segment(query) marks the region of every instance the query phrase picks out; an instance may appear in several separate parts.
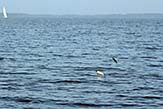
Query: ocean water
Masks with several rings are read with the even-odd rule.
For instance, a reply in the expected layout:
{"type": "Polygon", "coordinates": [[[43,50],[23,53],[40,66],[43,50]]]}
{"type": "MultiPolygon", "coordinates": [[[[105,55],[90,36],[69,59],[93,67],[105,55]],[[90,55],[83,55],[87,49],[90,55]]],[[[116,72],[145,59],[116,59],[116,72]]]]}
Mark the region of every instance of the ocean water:
{"type": "Polygon", "coordinates": [[[163,108],[163,18],[121,18],[95,17],[50,17],[31,16],[27,17],[16,17],[5,19],[0,18],[0,109],[65,109],[82,109],[86,108],[93,109],[124,108],[128,108],[132,109],[136,108],[151,109],[159,109],[163,108]],[[105,73],[103,80],[97,80],[98,76],[95,70],[103,70],[105,73]],[[112,59],[113,56],[118,62],[117,65],[112,59]]]}

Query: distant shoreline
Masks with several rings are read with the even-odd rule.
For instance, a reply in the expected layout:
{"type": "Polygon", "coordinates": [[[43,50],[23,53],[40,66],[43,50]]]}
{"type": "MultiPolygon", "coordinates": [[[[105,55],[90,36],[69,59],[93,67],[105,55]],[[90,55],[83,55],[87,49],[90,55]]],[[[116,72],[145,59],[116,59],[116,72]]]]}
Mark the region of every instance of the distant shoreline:
{"type": "MultiPolygon", "coordinates": [[[[59,15],[55,14],[57,15],[53,14],[34,14],[20,13],[8,13],[9,16],[17,16],[21,17],[26,16],[38,16],[47,17],[45,16],[50,17],[51,15],[51,17],[55,16],[53,17],[96,17],[94,16],[99,17],[107,17],[116,18],[120,17],[125,18],[149,18],[147,17],[152,18],[158,18],[156,17],[161,18],[163,18],[163,13],[143,13],[131,14],[133,13],[129,14],[131,13],[127,14],[103,14],[91,15],[73,14],[67,14],[59,15]]],[[[3,17],[1,12],[0,14],[0,18],[3,17]]]]}

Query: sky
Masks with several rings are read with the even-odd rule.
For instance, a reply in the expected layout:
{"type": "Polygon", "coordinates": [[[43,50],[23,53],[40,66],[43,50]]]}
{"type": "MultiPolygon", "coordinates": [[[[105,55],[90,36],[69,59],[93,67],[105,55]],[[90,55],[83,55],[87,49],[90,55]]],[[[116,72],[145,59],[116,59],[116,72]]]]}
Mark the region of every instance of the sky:
{"type": "Polygon", "coordinates": [[[139,13],[163,13],[163,0],[0,0],[0,7],[5,6],[7,10],[7,12],[12,13],[18,13],[37,14],[44,14],[63,15],[75,14],[82,15],[88,15],[107,14],[120,14],[139,13]]]}

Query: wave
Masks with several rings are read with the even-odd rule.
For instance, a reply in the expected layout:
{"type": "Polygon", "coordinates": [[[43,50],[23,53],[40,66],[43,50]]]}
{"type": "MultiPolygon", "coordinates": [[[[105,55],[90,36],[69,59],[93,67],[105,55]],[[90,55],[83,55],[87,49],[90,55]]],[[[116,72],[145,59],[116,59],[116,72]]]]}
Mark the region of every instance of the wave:
{"type": "Polygon", "coordinates": [[[105,107],[108,106],[106,107],[111,106],[113,105],[109,104],[101,104],[87,103],[57,103],[57,105],[62,105],[73,106],[86,107],[105,107]]]}

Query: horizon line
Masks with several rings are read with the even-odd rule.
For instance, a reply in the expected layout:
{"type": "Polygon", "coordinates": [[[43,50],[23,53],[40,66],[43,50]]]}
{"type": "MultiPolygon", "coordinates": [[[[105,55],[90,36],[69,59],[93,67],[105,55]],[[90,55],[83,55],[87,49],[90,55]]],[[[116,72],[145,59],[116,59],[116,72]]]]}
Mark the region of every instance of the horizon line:
{"type": "Polygon", "coordinates": [[[76,13],[72,14],[46,14],[42,13],[44,14],[32,13],[20,13],[10,12],[12,13],[9,12],[8,14],[13,14],[26,15],[41,15],[45,16],[43,15],[52,16],[105,16],[109,15],[107,16],[111,15],[109,16],[116,15],[114,16],[119,15],[125,16],[130,15],[163,15],[163,13],[120,13],[106,14],[99,14],[101,13],[97,14],[74,14],[76,13]]]}

